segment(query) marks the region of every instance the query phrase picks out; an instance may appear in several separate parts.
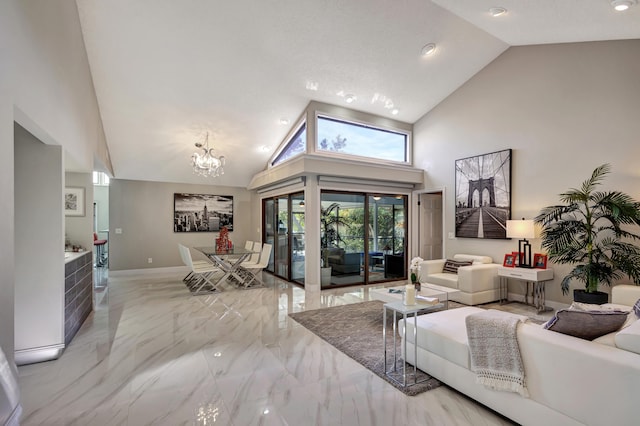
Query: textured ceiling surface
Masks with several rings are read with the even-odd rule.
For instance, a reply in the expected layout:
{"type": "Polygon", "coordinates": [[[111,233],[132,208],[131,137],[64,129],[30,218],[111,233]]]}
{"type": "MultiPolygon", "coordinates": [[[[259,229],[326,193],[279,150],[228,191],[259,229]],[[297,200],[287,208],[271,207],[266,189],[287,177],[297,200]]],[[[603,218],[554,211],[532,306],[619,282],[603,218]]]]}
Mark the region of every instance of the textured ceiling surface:
{"type": "Polygon", "coordinates": [[[624,13],[615,12],[607,0],[564,0],[560,2],[541,2],[537,0],[504,0],[499,2],[479,0],[237,0],[229,3],[216,0],[110,0],[77,0],[85,44],[116,178],[172,182],[203,183],[246,187],[253,175],[266,167],[267,161],[311,100],[346,106],[345,94],[355,94],[356,100],[348,107],[412,124],[512,45],[640,38],[640,5],[624,13]],[[224,177],[206,178],[193,175],[189,162],[197,141],[208,131],[217,153],[227,158],[224,177]],[[488,12],[490,6],[504,6],[509,13],[495,19],[488,12]],[[426,43],[437,43],[436,53],[424,58],[419,53],[426,43]],[[394,117],[390,105],[400,111],[394,117]]]}

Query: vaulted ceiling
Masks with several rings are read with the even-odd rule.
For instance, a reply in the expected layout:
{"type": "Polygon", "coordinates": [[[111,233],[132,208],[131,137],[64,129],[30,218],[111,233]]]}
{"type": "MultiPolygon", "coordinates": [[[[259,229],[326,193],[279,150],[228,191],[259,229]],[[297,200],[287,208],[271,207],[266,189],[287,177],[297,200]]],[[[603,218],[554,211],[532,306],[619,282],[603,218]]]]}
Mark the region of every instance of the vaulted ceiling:
{"type": "Polygon", "coordinates": [[[266,167],[266,162],[311,100],[344,106],[346,94],[356,95],[348,107],[412,124],[511,46],[640,38],[640,5],[636,4],[625,12],[615,12],[609,0],[488,0],[239,0],[224,2],[217,0],[77,0],[86,49],[116,178],[238,186],[246,187],[253,175],[266,167]],[[228,159],[224,176],[206,179],[193,174],[188,160],[206,131],[217,152],[228,159]],[[421,56],[422,47],[435,42],[436,50],[431,56],[421,56]],[[499,6],[508,12],[493,18],[488,9],[499,6]]]}

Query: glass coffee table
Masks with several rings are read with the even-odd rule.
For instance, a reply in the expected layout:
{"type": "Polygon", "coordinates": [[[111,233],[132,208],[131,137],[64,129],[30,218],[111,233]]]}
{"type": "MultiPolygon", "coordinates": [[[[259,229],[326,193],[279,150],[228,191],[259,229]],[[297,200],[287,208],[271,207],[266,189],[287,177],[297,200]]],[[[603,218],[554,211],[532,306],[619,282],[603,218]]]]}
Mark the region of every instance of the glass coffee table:
{"type": "MultiPolygon", "coordinates": [[[[459,290],[429,283],[421,283],[421,289],[416,295],[418,303],[420,303],[420,297],[434,298],[438,298],[439,302],[444,305],[440,309],[448,309],[450,296],[456,293],[459,293],[459,290]]],[[[405,286],[388,287],[375,289],[371,289],[369,293],[371,300],[379,300],[388,303],[390,303],[403,300],[403,295],[405,287],[405,286]]]]}

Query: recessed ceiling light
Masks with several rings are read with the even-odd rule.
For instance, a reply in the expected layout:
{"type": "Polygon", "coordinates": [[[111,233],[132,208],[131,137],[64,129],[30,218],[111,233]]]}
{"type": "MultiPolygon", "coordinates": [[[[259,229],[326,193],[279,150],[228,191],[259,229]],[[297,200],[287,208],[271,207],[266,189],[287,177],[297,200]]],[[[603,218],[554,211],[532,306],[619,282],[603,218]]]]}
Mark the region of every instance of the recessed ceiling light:
{"type": "Polygon", "coordinates": [[[493,7],[489,9],[489,13],[494,17],[498,17],[503,15],[507,13],[507,11],[505,8],[501,7],[493,7]]]}
{"type": "Polygon", "coordinates": [[[399,111],[396,107],[395,109],[394,109],[391,111],[392,115],[398,115],[399,111]]]}
{"type": "Polygon", "coordinates": [[[346,94],[345,97],[345,102],[349,103],[350,104],[354,102],[357,98],[354,94],[346,94]]]}
{"type": "Polygon", "coordinates": [[[281,125],[285,125],[289,124],[289,120],[286,118],[281,118],[280,117],[279,122],[281,125]]]}
{"type": "Polygon", "coordinates": [[[314,81],[307,81],[305,86],[307,90],[314,91],[318,91],[319,83],[314,81]]]}
{"type": "Polygon", "coordinates": [[[436,50],[436,44],[434,43],[429,43],[423,47],[421,51],[421,55],[424,56],[428,56],[433,54],[436,50]]]}
{"type": "Polygon", "coordinates": [[[636,0],[612,0],[611,4],[617,12],[618,11],[625,11],[629,9],[632,6],[636,4],[636,0]]]}
{"type": "Polygon", "coordinates": [[[266,152],[270,151],[270,147],[265,145],[264,145],[260,147],[260,151],[265,152],[266,152]]]}

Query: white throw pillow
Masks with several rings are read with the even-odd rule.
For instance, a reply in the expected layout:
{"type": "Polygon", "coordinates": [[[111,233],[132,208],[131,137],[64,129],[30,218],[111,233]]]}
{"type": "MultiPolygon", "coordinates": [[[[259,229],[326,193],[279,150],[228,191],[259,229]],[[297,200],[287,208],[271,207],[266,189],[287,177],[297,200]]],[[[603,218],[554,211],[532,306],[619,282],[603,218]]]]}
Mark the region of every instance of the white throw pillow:
{"type": "Polygon", "coordinates": [[[640,321],[635,321],[634,323],[616,333],[615,340],[616,346],[621,349],[629,351],[640,354],[640,321]]]}

